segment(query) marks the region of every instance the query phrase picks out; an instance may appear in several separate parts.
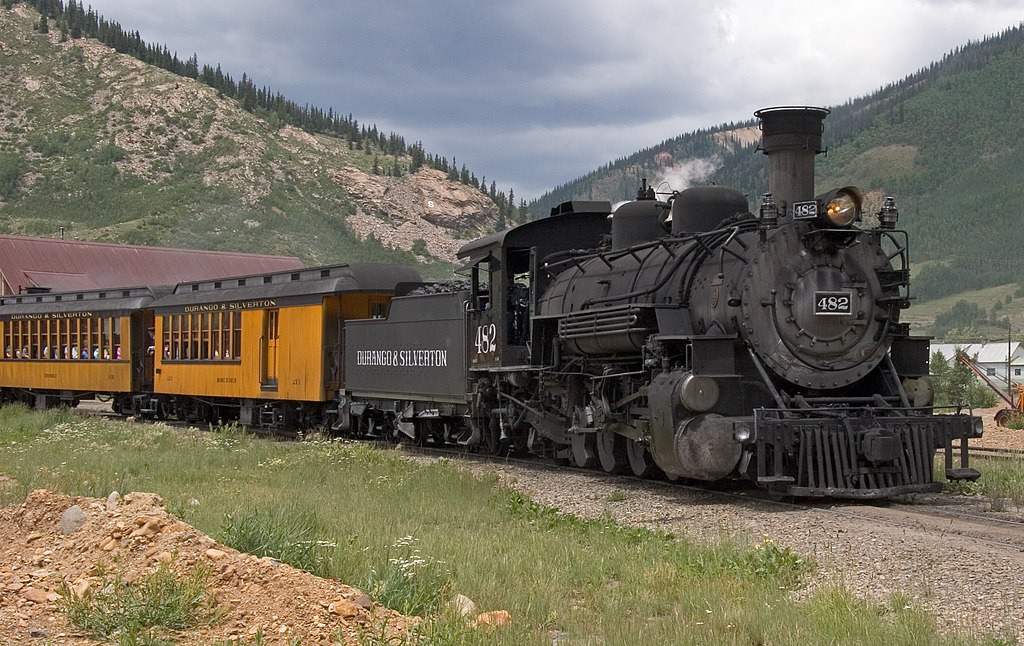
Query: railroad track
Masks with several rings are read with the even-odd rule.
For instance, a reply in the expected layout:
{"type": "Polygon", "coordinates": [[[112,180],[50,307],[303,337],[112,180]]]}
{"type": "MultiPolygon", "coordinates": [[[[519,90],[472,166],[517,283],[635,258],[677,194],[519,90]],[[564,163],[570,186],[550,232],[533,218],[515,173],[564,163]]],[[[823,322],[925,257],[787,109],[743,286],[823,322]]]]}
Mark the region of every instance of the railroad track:
{"type": "Polygon", "coordinates": [[[607,474],[602,471],[523,457],[503,456],[469,452],[460,447],[454,451],[444,447],[401,444],[391,446],[408,455],[458,460],[471,463],[508,465],[538,471],[576,473],[647,491],[671,491],[721,499],[725,502],[760,507],[771,510],[807,511],[835,518],[881,523],[944,535],[957,534],[993,546],[1024,551],[1024,518],[999,517],[971,508],[977,506],[977,498],[955,494],[910,495],[887,500],[847,501],[806,499],[798,500],[773,498],[765,491],[753,488],[741,488],[743,483],[732,483],[719,487],[641,478],[630,475],[607,474]]]}
{"type": "Polygon", "coordinates": [[[1000,459],[1009,459],[1024,460],[1024,449],[1014,448],[983,447],[969,446],[969,454],[973,457],[991,458],[1000,459]]]}

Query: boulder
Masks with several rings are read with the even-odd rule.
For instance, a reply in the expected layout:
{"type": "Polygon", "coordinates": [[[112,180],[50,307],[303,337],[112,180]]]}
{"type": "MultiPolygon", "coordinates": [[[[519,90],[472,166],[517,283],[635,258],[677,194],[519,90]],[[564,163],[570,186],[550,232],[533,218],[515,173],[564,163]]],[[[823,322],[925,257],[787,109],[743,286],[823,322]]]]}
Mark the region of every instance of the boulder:
{"type": "Polygon", "coordinates": [[[79,505],[74,505],[67,509],[62,516],[60,524],[61,533],[65,535],[71,534],[81,528],[87,520],[86,514],[79,505]]]}

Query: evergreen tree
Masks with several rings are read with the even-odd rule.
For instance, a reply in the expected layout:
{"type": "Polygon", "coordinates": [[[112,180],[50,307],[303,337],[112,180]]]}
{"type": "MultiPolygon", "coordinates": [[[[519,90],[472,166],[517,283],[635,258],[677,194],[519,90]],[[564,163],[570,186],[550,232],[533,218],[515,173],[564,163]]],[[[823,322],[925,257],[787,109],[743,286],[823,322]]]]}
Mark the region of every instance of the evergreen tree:
{"type": "Polygon", "coordinates": [[[48,19],[46,15],[42,14],[38,23],[37,29],[39,33],[44,34],[49,33],[48,19]]]}

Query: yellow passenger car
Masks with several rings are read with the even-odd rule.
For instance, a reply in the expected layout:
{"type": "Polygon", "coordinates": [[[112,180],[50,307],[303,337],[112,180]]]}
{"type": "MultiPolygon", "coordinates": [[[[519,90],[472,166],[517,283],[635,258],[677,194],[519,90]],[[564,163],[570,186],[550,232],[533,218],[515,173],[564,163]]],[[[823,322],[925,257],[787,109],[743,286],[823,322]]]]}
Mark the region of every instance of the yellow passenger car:
{"type": "Polygon", "coordinates": [[[150,305],[157,296],[166,295],[169,288],[130,288],[66,293],[28,294],[5,297],[0,305],[0,336],[4,350],[0,365],[0,385],[3,401],[21,401],[40,408],[62,405],[76,405],[79,400],[110,396],[115,411],[132,408],[132,395],[152,390],[153,317],[150,305]]]}
{"type": "Polygon", "coordinates": [[[387,265],[347,264],[279,273],[178,284],[168,296],[154,303],[157,348],[154,371],[154,404],[149,408],[183,419],[207,421],[238,419],[245,425],[278,427],[311,426],[330,423],[330,407],[343,383],[342,341],[344,320],[383,316],[399,282],[419,282],[420,276],[412,269],[387,265]]]}

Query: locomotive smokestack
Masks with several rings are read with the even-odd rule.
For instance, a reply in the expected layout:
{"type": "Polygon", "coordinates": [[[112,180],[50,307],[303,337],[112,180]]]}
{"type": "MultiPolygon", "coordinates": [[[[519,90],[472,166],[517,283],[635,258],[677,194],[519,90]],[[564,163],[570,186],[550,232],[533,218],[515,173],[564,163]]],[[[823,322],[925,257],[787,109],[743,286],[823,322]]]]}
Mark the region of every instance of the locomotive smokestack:
{"type": "Polygon", "coordinates": [[[773,107],[756,111],[754,116],[761,120],[760,128],[763,134],[762,149],[770,160],[769,188],[776,202],[788,213],[793,203],[814,198],[814,156],[823,151],[822,144],[823,120],[830,113],[827,109],[815,107],[773,107]]]}

